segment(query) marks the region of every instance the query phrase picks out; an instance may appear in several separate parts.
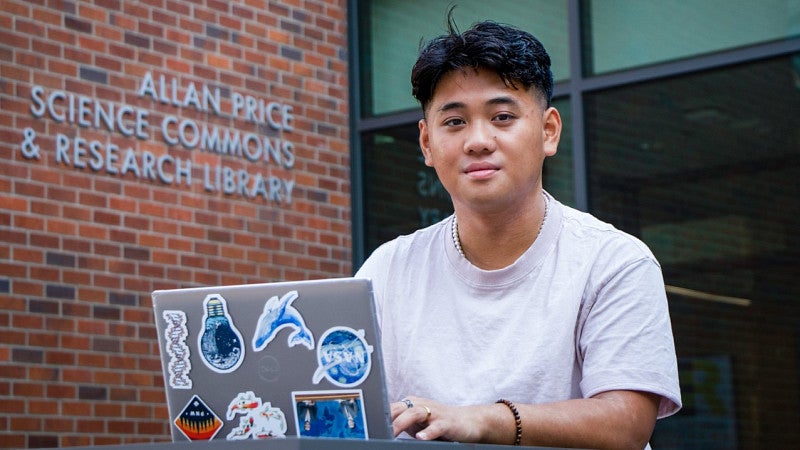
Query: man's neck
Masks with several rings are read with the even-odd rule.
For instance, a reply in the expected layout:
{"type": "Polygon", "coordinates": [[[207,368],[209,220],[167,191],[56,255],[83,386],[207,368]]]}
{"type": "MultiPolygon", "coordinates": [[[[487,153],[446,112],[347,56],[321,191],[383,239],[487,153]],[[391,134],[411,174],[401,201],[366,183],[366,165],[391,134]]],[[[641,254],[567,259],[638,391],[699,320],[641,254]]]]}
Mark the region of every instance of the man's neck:
{"type": "Polygon", "coordinates": [[[546,219],[547,200],[544,194],[536,196],[536,201],[532,203],[530,207],[508,212],[507,214],[483,214],[463,209],[457,212],[457,226],[454,238],[454,245],[458,243],[464,256],[475,266],[485,270],[495,270],[504,268],[514,263],[536,240],[546,219]]]}

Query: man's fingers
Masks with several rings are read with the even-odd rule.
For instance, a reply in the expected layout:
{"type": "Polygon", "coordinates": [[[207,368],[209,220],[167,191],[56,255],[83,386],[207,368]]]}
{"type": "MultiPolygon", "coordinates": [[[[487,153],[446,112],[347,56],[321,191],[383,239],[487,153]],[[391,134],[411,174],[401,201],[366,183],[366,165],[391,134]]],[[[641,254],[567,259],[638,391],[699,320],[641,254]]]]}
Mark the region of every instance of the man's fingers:
{"type": "Polygon", "coordinates": [[[431,408],[425,405],[414,405],[410,407],[402,401],[391,405],[391,412],[393,420],[392,424],[395,437],[404,431],[411,435],[416,437],[420,431],[426,428],[432,416],[432,412],[431,408]]]}

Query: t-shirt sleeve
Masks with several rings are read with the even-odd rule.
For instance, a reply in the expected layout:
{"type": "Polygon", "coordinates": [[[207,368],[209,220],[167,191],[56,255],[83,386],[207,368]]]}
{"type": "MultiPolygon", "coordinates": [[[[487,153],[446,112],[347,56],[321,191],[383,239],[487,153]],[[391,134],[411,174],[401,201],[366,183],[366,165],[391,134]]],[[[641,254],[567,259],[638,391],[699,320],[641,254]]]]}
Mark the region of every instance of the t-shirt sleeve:
{"type": "Polygon", "coordinates": [[[658,264],[652,257],[643,257],[600,277],[597,283],[589,287],[595,292],[586,292],[586,301],[579,322],[579,356],[582,361],[583,376],[580,386],[585,397],[612,390],[632,390],[650,392],[661,396],[658,412],[659,419],[670,415],[680,410],[681,401],[674,342],[662,274],[658,264]]]}
{"type": "Polygon", "coordinates": [[[391,269],[392,241],[381,245],[373,252],[356,272],[354,278],[365,278],[370,279],[372,283],[374,304],[379,327],[382,327],[382,316],[385,287],[389,277],[388,275],[391,269]]]}

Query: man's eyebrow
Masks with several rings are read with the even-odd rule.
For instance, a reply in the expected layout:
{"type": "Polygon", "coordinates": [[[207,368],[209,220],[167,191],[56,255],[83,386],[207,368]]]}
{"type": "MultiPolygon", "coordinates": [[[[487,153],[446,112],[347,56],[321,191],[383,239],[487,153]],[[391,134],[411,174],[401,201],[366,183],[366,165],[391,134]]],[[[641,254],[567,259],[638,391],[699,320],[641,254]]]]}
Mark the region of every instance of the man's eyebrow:
{"type": "Polygon", "coordinates": [[[489,105],[516,105],[519,103],[514,98],[507,96],[502,96],[500,97],[496,97],[491,99],[486,103],[489,105]]]}
{"type": "MultiPolygon", "coordinates": [[[[519,102],[512,97],[508,96],[498,96],[500,97],[491,98],[485,104],[490,106],[497,105],[517,105],[519,102]]],[[[466,104],[462,102],[456,102],[450,102],[443,104],[439,109],[438,107],[437,112],[446,112],[451,110],[465,108],[466,104]]]]}
{"type": "Polygon", "coordinates": [[[436,110],[439,112],[445,112],[450,110],[463,108],[467,106],[462,102],[448,102],[443,105],[439,108],[436,110]]]}

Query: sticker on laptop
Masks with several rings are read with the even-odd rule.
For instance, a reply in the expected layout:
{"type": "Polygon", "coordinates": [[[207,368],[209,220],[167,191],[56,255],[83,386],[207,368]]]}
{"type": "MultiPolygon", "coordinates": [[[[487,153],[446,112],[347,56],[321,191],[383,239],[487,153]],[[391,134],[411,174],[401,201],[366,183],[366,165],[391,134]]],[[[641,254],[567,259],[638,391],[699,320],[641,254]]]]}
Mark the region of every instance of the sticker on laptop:
{"type": "Polygon", "coordinates": [[[295,410],[295,423],[299,437],[318,437],[368,439],[367,424],[364,411],[363,394],[361,390],[339,391],[292,392],[292,399],[295,410]]]}
{"type": "Polygon", "coordinates": [[[244,358],[245,351],[241,334],[235,326],[229,313],[228,313],[226,300],[220,294],[209,294],[204,300],[204,311],[202,331],[198,337],[198,345],[203,361],[208,368],[219,373],[229,373],[235,371],[241,364],[244,358]]]}
{"type": "Polygon", "coordinates": [[[192,381],[189,375],[191,370],[190,353],[189,347],[185,344],[188,334],[186,314],[179,310],[164,310],[161,315],[167,324],[164,333],[166,350],[169,356],[169,360],[167,364],[169,386],[176,389],[188,389],[192,388],[192,381]]]}
{"type": "Polygon", "coordinates": [[[313,334],[307,327],[301,314],[292,304],[298,297],[298,292],[294,289],[281,297],[273,296],[265,303],[263,311],[258,320],[255,333],[252,340],[252,346],[254,351],[264,350],[283,328],[289,328],[293,330],[288,337],[288,346],[303,345],[311,351],[315,345],[313,334]]]}
{"type": "Polygon", "coordinates": [[[226,412],[226,418],[229,422],[239,415],[239,425],[232,429],[226,437],[227,440],[284,438],[287,428],[287,424],[284,413],[278,408],[272,406],[270,402],[263,403],[260,397],[255,396],[253,391],[240,393],[231,401],[226,412]]]}
{"type": "Polygon", "coordinates": [[[317,351],[318,367],[312,377],[312,382],[317,385],[323,377],[333,384],[340,387],[353,387],[358,385],[366,379],[370,372],[373,347],[366,343],[364,330],[357,330],[347,327],[332,327],[322,335],[317,351]]]}
{"type": "Polygon", "coordinates": [[[178,429],[190,440],[209,440],[213,438],[221,428],[223,424],[217,415],[195,394],[187,404],[174,422],[178,429]]]}

